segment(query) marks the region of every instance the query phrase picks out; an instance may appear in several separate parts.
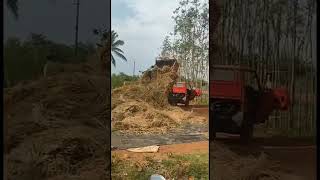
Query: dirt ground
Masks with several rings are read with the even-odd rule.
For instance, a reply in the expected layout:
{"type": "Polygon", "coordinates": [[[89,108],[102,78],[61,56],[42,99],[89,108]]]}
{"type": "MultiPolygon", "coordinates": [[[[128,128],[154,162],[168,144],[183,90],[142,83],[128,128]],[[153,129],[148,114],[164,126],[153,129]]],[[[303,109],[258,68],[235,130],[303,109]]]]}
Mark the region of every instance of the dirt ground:
{"type": "Polygon", "coordinates": [[[180,106],[183,110],[190,111],[191,111],[196,114],[200,116],[201,116],[205,117],[208,122],[209,116],[209,110],[208,105],[190,105],[186,107],[184,106],[180,106]]]}
{"type": "MultiPolygon", "coordinates": [[[[255,170],[257,172],[265,171],[269,167],[273,167],[266,174],[271,174],[276,176],[270,178],[284,180],[296,179],[297,180],[309,180],[316,179],[316,148],[314,140],[303,138],[281,138],[277,137],[259,138],[255,138],[251,145],[244,145],[239,142],[239,137],[220,134],[215,142],[216,146],[212,145],[211,147],[222,146],[232,153],[236,155],[235,161],[247,161],[250,162],[250,159],[255,159],[255,163],[262,161],[261,157],[264,156],[264,165],[257,166],[255,170]],[[266,164],[270,164],[267,167],[266,164]]],[[[215,151],[211,149],[210,153],[210,157],[214,156],[215,151]]],[[[219,157],[213,157],[217,160],[211,160],[211,163],[217,161],[219,161],[219,157]]],[[[213,177],[215,177],[215,173],[213,173],[213,177]]],[[[245,162],[242,164],[246,164],[245,162]]]]}
{"type": "Polygon", "coordinates": [[[125,150],[120,150],[112,151],[112,155],[122,158],[124,160],[129,160],[134,162],[141,161],[147,157],[150,157],[154,159],[163,159],[168,158],[168,155],[173,154],[183,155],[183,154],[204,153],[208,153],[209,147],[208,141],[199,141],[201,142],[185,143],[181,144],[165,145],[160,146],[160,147],[157,153],[138,153],[132,152],[125,150]]]}

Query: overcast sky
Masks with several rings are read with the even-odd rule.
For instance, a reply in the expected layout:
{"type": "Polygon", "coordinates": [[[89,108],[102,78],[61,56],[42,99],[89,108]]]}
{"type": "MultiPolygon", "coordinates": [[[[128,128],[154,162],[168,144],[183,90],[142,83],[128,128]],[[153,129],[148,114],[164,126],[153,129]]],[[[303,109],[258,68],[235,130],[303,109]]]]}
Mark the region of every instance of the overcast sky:
{"type": "MultiPolygon", "coordinates": [[[[125,41],[125,45],[122,48],[129,62],[124,62],[120,59],[117,59],[117,66],[112,68],[112,72],[124,72],[131,75],[133,72],[133,63],[135,60],[136,68],[136,74],[141,70],[145,70],[154,64],[155,58],[159,55],[161,46],[165,36],[173,31],[174,23],[172,19],[173,12],[178,6],[178,0],[112,0],[111,4],[112,10],[111,9],[112,18],[111,23],[112,29],[119,33],[119,38],[125,41]]],[[[13,37],[25,38],[32,33],[41,33],[45,35],[50,39],[58,42],[70,44],[74,44],[74,34],[76,6],[73,4],[75,0],[23,0],[19,2],[19,10],[20,18],[16,21],[11,13],[4,5],[4,38],[13,37]]],[[[108,27],[110,24],[110,0],[80,0],[79,41],[87,42],[95,42],[96,38],[92,35],[92,29],[99,27],[108,27]]],[[[315,28],[314,34],[317,33],[315,28]]]]}
{"type": "Polygon", "coordinates": [[[112,10],[111,11],[112,16],[111,21],[111,27],[119,34],[119,38],[125,41],[125,44],[122,48],[124,54],[127,58],[129,62],[124,62],[120,59],[116,59],[116,67],[112,67],[112,72],[123,72],[132,75],[133,73],[133,63],[135,60],[136,68],[136,75],[141,70],[145,70],[155,63],[155,58],[159,55],[161,46],[165,36],[171,32],[173,32],[174,24],[172,17],[174,11],[178,6],[179,0],[112,0],[111,5],[112,10]]]}
{"type": "MultiPolygon", "coordinates": [[[[25,38],[32,33],[41,33],[45,35],[50,39],[59,42],[71,44],[74,43],[75,35],[75,28],[76,6],[72,4],[76,1],[74,0],[20,0],[19,3],[19,14],[20,16],[18,20],[14,19],[12,14],[4,5],[4,38],[13,37],[25,38]]],[[[79,32],[79,40],[84,42],[89,41],[94,42],[95,38],[92,32],[93,28],[110,26],[110,0],[80,0],[79,32]]]]}

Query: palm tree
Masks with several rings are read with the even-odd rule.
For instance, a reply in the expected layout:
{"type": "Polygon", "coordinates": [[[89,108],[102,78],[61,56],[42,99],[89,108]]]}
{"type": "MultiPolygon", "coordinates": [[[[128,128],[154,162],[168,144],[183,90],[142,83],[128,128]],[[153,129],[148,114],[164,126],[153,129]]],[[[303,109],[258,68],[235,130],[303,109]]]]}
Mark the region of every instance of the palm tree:
{"type": "Polygon", "coordinates": [[[118,38],[118,34],[114,31],[112,29],[111,34],[111,53],[112,51],[111,57],[111,61],[114,66],[116,65],[115,59],[113,55],[113,53],[120,58],[125,61],[127,61],[126,57],[122,54],[125,53],[120,49],[121,48],[119,47],[124,45],[124,41],[123,40],[119,40],[118,38]]]}
{"type": "Polygon", "coordinates": [[[116,66],[116,61],[114,55],[118,56],[120,58],[125,61],[127,61],[126,57],[122,54],[125,53],[119,47],[124,45],[124,41],[117,38],[119,37],[118,34],[113,29],[111,32],[111,37],[110,36],[110,31],[106,30],[102,31],[97,29],[93,29],[95,30],[93,31],[95,35],[99,35],[101,36],[100,41],[100,43],[97,43],[98,46],[104,49],[109,46],[110,46],[110,42],[109,39],[111,38],[111,63],[115,66],[116,66]]]}

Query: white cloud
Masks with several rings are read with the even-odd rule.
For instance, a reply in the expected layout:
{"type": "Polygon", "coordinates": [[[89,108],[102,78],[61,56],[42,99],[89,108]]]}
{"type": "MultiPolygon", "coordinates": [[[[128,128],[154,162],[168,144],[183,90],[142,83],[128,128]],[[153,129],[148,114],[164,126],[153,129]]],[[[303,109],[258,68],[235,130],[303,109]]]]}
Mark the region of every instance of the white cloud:
{"type": "MultiPolygon", "coordinates": [[[[145,70],[153,64],[156,57],[159,54],[163,39],[168,34],[173,31],[174,23],[172,19],[173,12],[178,6],[179,1],[177,0],[113,0],[112,3],[117,3],[117,1],[121,1],[123,4],[127,4],[128,8],[132,9],[134,16],[123,18],[112,17],[112,29],[118,32],[120,39],[124,40],[125,44],[122,48],[128,60],[127,64],[118,59],[116,68],[113,67],[113,72],[123,72],[131,74],[133,70],[133,61],[136,61],[136,73],[140,70],[145,70]]],[[[116,9],[112,8],[112,11],[121,11],[121,9],[116,9]]]]}

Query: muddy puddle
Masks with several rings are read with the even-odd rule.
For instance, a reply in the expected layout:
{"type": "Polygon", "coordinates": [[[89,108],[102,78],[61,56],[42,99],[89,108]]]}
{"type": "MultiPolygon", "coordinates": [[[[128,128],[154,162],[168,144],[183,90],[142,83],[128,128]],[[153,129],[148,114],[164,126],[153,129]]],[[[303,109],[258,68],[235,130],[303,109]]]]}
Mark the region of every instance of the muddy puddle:
{"type": "Polygon", "coordinates": [[[178,129],[171,130],[164,134],[152,134],[134,135],[130,135],[122,133],[116,131],[112,132],[112,136],[111,143],[113,148],[120,149],[124,149],[128,148],[145,146],[154,145],[166,145],[173,144],[186,143],[209,140],[207,135],[208,131],[208,127],[206,125],[196,124],[186,124],[178,129]]]}

